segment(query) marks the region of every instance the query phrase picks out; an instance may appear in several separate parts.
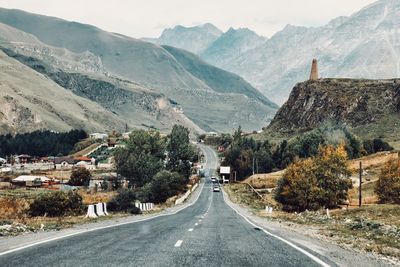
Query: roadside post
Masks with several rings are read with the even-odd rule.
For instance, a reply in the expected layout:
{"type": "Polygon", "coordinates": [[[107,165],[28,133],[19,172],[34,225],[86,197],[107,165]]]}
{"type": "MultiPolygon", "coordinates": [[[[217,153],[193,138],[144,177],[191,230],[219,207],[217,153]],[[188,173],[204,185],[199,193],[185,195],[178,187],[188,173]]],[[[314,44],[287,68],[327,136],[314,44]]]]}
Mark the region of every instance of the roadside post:
{"type": "Polygon", "coordinates": [[[360,160],[359,167],[359,207],[363,206],[362,205],[362,163],[360,160]]]}

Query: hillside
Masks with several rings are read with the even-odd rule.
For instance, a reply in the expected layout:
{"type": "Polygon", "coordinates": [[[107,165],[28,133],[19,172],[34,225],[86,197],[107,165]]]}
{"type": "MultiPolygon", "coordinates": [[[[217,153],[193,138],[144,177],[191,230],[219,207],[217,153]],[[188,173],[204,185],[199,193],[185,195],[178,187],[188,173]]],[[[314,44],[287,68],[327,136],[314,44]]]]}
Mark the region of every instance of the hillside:
{"type": "MultiPolygon", "coordinates": [[[[124,80],[128,80],[147,88],[152,88],[154,92],[164,95],[183,109],[184,114],[204,130],[211,131],[231,132],[240,125],[246,130],[256,130],[268,124],[276,110],[276,106],[252,97],[253,92],[231,94],[230,89],[244,86],[241,90],[253,89],[253,87],[245,86],[243,80],[233,76],[227,76],[211,85],[209,77],[200,76],[196,77],[188,70],[169,52],[160,46],[117,34],[107,32],[92,26],[29,13],[17,10],[0,9],[0,22],[36,37],[35,43],[39,42],[44,43],[45,47],[28,49],[16,38],[11,43],[15,46],[16,51],[24,50],[24,55],[32,56],[41,59],[46,63],[56,67],[60,65],[72,66],[68,68],[60,67],[68,72],[80,72],[106,76],[114,76],[124,80]],[[74,58],[78,55],[87,56],[89,60],[80,60],[76,63],[70,64],[72,60],[66,61],[60,53],[67,50],[70,58],[74,58]],[[48,51],[49,46],[57,48],[48,51]]],[[[189,65],[198,65],[197,61],[193,62],[189,65]]],[[[197,58],[190,58],[196,61],[197,58]]]]}
{"type": "Polygon", "coordinates": [[[338,123],[343,124],[350,128],[354,133],[363,138],[374,138],[381,137],[392,142],[397,142],[399,139],[398,133],[400,129],[400,80],[367,80],[345,79],[321,79],[317,81],[307,81],[296,85],[293,89],[288,100],[280,109],[271,123],[266,129],[263,135],[270,136],[277,136],[290,137],[298,134],[318,127],[328,123],[338,123]]]}
{"type": "Polygon", "coordinates": [[[8,56],[14,58],[38,72],[44,75],[65,89],[70,90],[75,94],[99,104],[106,109],[116,115],[125,122],[127,127],[154,128],[164,132],[168,132],[174,124],[183,124],[194,132],[202,132],[202,130],[178,111],[165,97],[137,84],[110,77],[101,77],[88,73],[84,74],[80,73],[69,73],[53,67],[38,59],[18,54],[11,50],[0,47],[8,56]]]}
{"type": "Polygon", "coordinates": [[[91,131],[122,130],[125,124],[116,115],[97,104],[76,95],[63,88],[44,76],[15,60],[0,51],[0,129],[0,133],[6,133],[27,132],[39,129],[49,129],[57,131],[65,131],[76,128],[91,131]]]}
{"type": "Polygon", "coordinates": [[[273,109],[277,109],[279,107],[269,100],[256,89],[238,75],[228,72],[213,66],[200,59],[198,56],[187,51],[169,46],[163,46],[163,48],[173,55],[184,68],[195,77],[203,81],[211,88],[220,93],[233,93],[246,95],[247,97],[256,99],[263,103],[271,108],[269,113],[274,112],[273,109]]]}

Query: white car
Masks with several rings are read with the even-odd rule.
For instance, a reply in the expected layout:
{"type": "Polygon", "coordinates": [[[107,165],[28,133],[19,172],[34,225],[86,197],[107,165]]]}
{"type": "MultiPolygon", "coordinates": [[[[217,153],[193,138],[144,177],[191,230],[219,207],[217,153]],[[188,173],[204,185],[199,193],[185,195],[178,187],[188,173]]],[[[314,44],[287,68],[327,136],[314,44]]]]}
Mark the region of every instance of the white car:
{"type": "Polygon", "coordinates": [[[211,177],[211,180],[213,183],[217,182],[217,181],[216,177],[211,177]]]}
{"type": "Polygon", "coordinates": [[[220,192],[220,187],[216,186],[213,187],[213,192],[220,192]]]}

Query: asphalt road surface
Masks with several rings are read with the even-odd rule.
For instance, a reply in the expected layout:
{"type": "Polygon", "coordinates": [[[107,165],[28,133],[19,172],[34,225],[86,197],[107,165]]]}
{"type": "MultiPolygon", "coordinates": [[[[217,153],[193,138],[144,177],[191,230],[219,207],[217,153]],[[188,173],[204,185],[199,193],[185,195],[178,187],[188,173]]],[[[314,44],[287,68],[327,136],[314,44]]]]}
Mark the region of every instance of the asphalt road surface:
{"type": "Polygon", "coordinates": [[[292,244],[276,236],[270,235],[238,214],[226,204],[222,192],[212,192],[213,185],[210,178],[217,166],[217,159],[215,153],[209,148],[202,146],[206,159],[205,165],[207,175],[199,189],[202,190],[196,202],[175,214],[157,217],[149,220],[85,233],[37,245],[0,256],[0,266],[318,266],[331,264],[324,259],[292,244]]]}

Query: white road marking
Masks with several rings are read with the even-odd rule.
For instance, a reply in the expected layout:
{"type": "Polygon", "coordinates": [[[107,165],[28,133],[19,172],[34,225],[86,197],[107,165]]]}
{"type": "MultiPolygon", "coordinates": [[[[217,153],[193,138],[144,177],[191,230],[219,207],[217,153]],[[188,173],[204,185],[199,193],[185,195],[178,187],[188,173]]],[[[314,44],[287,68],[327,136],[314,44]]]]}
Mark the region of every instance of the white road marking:
{"type": "Polygon", "coordinates": [[[174,246],[176,247],[180,247],[181,246],[183,241],[182,240],[178,240],[175,244],[174,246]]]}
{"type": "Polygon", "coordinates": [[[195,229],[191,228],[188,230],[190,232],[194,230],[195,229]]]}
{"type": "Polygon", "coordinates": [[[198,223],[195,223],[195,226],[198,226],[198,223]]]}
{"type": "Polygon", "coordinates": [[[199,222],[203,221],[201,220],[203,219],[199,219],[199,222]]]}
{"type": "Polygon", "coordinates": [[[132,224],[136,223],[150,220],[161,217],[174,215],[183,210],[195,204],[198,200],[203,190],[205,182],[204,184],[203,182],[200,192],[194,201],[186,206],[179,209],[171,213],[166,214],[162,214],[147,218],[139,220],[132,222],[125,222],[107,226],[99,227],[91,229],[79,231],[74,233],[67,234],[65,235],[47,239],[19,247],[2,252],[0,252],[0,256],[2,256],[8,254],[25,249],[31,247],[38,245],[43,244],[54,241],[69,237],[75,236],[77,235],[95,231],[105,229],[116,227],[124,225],[132,224]]]}
{"type": "Polygon", "coordinates": [[[317,257],[289,241],[266,230],[264,228],[257,225],[252,222],[244,215],[243,215],[236,209],[227,202],[225,198],[225,194],[223,194],[223,198],[225,203],[239,215],[243,218],[250,224],[254,227],[260,228],[264,233],[277,239],[283,242],[302,253],[307,256],[314,261],[324,267],[330,267],[330,265],[326,263],[317,257]]]}

